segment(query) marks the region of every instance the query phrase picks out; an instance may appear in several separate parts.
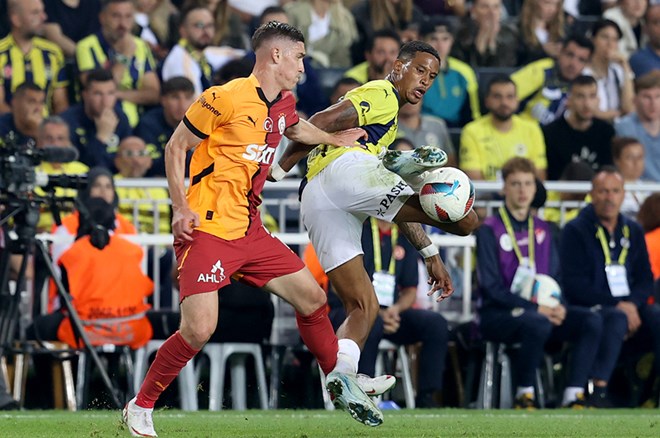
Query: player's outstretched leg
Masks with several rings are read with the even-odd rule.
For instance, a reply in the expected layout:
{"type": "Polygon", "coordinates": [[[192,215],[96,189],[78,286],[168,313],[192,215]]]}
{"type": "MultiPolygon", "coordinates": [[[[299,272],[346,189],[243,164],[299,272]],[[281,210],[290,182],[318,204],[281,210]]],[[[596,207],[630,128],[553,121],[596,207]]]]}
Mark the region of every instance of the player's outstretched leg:
{"type": "Polygon", "coordinates": [[[140,407],[135,404],[136,398],[135,397],[127,403],[123,409],[123,421],[127,426],[132,436],[137,437],[156,437],[158,436],[155,431],[152,418],[153,408],[149,409],[140,407]]]}
{"type": "Polygon", "coordinates": [[[329,392],[334,405],[339,409],[347,410],[354,419],[368,426],[375,427],[383,423],[383,416],[381,412],[375,404],[365,392],[358,386],[357,377],[355,374],[333,371],[327,376],[326,383],[326,387],[329,392]]]}
{"type": "Polygon", "coordinates": [[[441,148],[434,146],[424,145],[410,151],[387,150],[382,157],[382,162],[385,168],[399,175],[405,179],[412,176],[416,176],[426,171],[439,168],[447,164],[448,158],[446,153],[441,148]]]}

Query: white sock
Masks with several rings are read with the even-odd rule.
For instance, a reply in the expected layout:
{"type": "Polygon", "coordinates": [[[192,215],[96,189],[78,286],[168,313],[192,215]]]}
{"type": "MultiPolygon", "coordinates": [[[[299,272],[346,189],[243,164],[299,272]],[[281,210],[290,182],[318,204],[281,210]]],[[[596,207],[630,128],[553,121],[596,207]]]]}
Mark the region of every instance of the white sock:
{"type": "Polygon", "coordinates": [[[524,394],[530,393],[534,398],[535,396],[535,391],[533,386],[528,386],[530,387],[517,387],[516,398],[520,397],[524,394]]]}
{"type": "Polygon", "coordinates": [[[335,367],[335,370],[342,373],[347,373],[356,374],[361,352],[359,347],[355,341],[346,338],[344,339],[339,339],[338,346],[337,363],[335,367]]]}
{"type": "Polygon", "coordinates": [[[566,387],[563,396],[562,406],[566,406],[578,399],[577,398],[577,394],[584,393],[584,389],[581,387],[566,387]]]}
{"type": "Polygon", "coordinates": [[[149,412],[153,412],[153,408],[145,408],[138,405],[137,404],[135,399],[134,399],[132,400],[131,401],[131,410],[144,411],[149,412]]]}

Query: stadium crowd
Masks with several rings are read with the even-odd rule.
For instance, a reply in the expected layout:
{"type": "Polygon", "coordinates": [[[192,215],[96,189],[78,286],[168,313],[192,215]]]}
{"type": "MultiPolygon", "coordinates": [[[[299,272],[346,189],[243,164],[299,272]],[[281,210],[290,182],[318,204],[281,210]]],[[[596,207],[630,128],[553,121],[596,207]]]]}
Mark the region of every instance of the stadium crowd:
{"type": "MultiPolygon", "coordinates": [[[[299,117],[307,119],[364,82],[386,78],[404,42],[421,39],[437,50],[442,60],[441,70],[420,104],[401,108],[397,144],[439,146],[471,179],[501,182],[505,190],[488,196],[503,203],[493,216],[477,210],[483,225],[476,233],[475,321],[450,324],[433,310],[429,301],[410,298],[426,285],[417,268],[421,261],[408,243],[396,243],[396,226],[366,221],[362,238],[370,275],[384,266],[396,274],[397,296],[383,306],[361,369],[373,374],[380,339],[408,345],[419,361],[418,407],[456,405],[445,384],[463,373],[449,370],[465,364],[451,353],[457,349],[479,366],[486,341],[504,345],[513,358],[514,407],[528,409],[542,406],[534,378],[544,357],[556,364],[563,392],[554,402],[557,407],[657,406],[660,398],[660,196],[633,188],[638,183],[660,183],[660,0],[292,0],[0,0],[0,114],[0,145],[12,131],[20,143],[76,148],[79,160],[72,163],[42,163],[38,169],[51,175],[90,173],[95,179],[80,197],[87,201],[84,234],[76,211],[58,227],[44,208],[38,231],[87,236],[92,213],[114,206],[115,220],[108,223],[114,234],[171,233],[169,195],[164,187],[114,188],[114,180],[165,177],[164,147],[188,108],[206,88],[249,75],[256,59],[249,40],[258,25],[274,20],[298,26],[306,38],[305,74],[294,90],[299,117]],[[530,272],[551,275],[562,288],[561,304],[552,308],[521,298],[515,281],[528,281],[530,272]],[[544,181],[592,181],[588,194],[544,192],[544,181]],[[585,206],[560,219],[555,209],[543,207],[547,201],[578,199],[585,206]],[[104,198],[105,204],[89,203],[90,198],[104,198]],[[380,239],[383,251],[372,248],[380,239]],[[421,317],[429,326],[417,327],[421,317]]],[[[116,283],[106,291],[124,295],[106,298],[99,313],[81,297],[99,285],[85,276],[74,256],[94,264],[81,245],[52,248],[53,257],[76,295],[81,315],[88,319],[149,317],[155,336],[168,337],[174,322],[162,330],[162,314],[134,305],[130,316],[123,302],[143,301],[150,280],[130,271],[141,283],[139,290],[116,283]]],[[[147,252],[146,257],[159,259],[160,308],[172,307],[173,250],[147,252]]],[[[138,335],[128,330],[97,334],[94,342],[143,347],[153,331],[142,326],[138,335]]],[[[225,303],[238,314],[271,304],[251,301],[255,295],[226,292],[225,303]]],[[[140,254],[124,257],[115,238],[100,246],[113,251],[97,263],[137,264],[140,254]]],[[[53,284],[47,305],[32,312],[58,314],[56,326],[41,332],[60,335],[62,315],[53,284]]],[[[19,403],[8,396],[0,378],[0,409],[18,409],[19,403]]],[[[38,257],[33,280],[37,296],[44,281],[38,257]]],[[[52,337],[79,348],[68,327],[66,335],[52,337]]],[[[332,286],[320,271],[317,277],[332,298],[332,286]]],[[[307,163],[303,161],[288,176],[302,176],[307,163]]],[[[258,336],[266,346],[270,328],[259,328],[258,336]]],[[[279,229],[263,208],[264,224],[279,229]]],[[[240,330],[252,343],[255,337],[247,327],[240,330]]],[[[239,333],[219,336],[240,341],[239,333]]],[[[459,402],[467,407],[473,393],[459,402]]],[[[235,325],[222,325],[229,333],[235,325]]]]}

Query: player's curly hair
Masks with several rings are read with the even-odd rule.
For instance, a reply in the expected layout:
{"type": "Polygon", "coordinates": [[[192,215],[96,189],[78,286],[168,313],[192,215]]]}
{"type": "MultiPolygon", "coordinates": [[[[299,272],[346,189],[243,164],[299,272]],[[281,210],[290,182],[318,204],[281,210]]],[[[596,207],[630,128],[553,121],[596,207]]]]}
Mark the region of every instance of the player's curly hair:
{"type": "Polygon", "coordinates": [[[408,61],[414,58],[418,52],[422,52],[427,53],[433,56],[441,63],[441,59],[436,49],[429,44],[425,42],[416,40],[405,43],[401,48],[397,59],[408,61]]]}
{"type": "Polygon", "coordinates": [[[254,52],[267,41],[278,38],[283,38],[288,39],[294,42],[305,42],[302,32],[294,26],[276,21],[271,21],[260,26],[255,32],[252,37],[252,45],[254,52]]]}

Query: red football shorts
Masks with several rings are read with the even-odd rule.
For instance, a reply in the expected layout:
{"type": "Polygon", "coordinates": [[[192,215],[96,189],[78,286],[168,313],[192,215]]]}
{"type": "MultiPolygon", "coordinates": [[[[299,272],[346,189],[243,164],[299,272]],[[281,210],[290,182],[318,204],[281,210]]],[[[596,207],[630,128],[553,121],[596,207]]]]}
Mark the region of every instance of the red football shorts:
{"type": "Polygon", "coordinates": [[[256,287],[262,287],[272,279],[300,271],[305,266],[301,259],[287,246],[271,234],[262,226],[257,226],[244,237],[233,240],[225,240],[202,231],[193,231],[193,241],[176,240],[174,246],[178,264],[180,297],[181,301],[188,296],[217,290],[230,283],[231,277],[256,287]]]}

